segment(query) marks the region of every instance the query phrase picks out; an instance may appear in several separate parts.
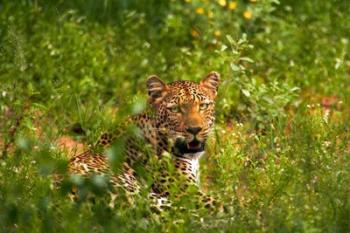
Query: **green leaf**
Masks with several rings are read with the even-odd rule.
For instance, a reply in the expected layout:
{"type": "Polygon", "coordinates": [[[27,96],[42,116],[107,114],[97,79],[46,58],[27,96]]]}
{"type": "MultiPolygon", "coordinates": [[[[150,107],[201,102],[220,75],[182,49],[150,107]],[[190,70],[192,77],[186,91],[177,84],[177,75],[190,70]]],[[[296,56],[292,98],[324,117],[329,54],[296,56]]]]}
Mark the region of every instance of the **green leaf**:
{"type": "Polygon", "coordinates": [[[247,57],[243,57],[238,60],[240,60],[245,61],[250,63],[254,63],[254,62],[251,58],[247,57]]]}
{"type": "Polygon", "coordinates": [[[236,65],[232,63],[231,64],[231,69],[235,72],[236,72],[240,71],[240,68],[236,65]]]}
{"type": "Polygon", "coordinates": [[[251,95],[249,91],[245,89],[243,89],[241,90],[243,94],[247,97],[251,97],[249,96],[251,95]]]}

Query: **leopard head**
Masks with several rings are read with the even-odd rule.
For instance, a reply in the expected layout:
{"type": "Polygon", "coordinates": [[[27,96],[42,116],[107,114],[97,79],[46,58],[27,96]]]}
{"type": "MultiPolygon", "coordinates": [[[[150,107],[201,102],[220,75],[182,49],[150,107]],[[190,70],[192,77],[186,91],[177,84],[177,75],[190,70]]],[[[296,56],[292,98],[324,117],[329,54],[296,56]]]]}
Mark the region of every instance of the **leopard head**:
{"type": "Polygon", "coordinates": [[[216,72],[211,72],[198,83],[190,81],[177,81],[167,84],[157,77],[153,75],[148,78],[147,85],[149,96],[149,102],[154,108],[156,115],[156,126],[159,132],[161,132],[171,141],[173,153],[178,156],[188,157],[197,155],[204,151],[205,144],[214,122],[215,118],[214,110],[215,106],[215,97],[216,99],[219,83],[219,74],[216,72]]]}

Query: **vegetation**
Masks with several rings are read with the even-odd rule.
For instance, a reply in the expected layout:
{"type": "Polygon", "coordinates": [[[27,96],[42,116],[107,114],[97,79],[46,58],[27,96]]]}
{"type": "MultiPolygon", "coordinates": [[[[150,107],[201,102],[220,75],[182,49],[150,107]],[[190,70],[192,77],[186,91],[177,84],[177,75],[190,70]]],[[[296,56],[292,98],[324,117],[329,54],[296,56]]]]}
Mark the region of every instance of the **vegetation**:
{"type": "MultiPolygon", "coordinates": [[[[170,1],[144,0],[78,0],[64,1],[8,0],[0,3],[0,224],[0,232],[188,232],[192,231],[219,232],[350,232],[350,136],[349,132],[350,76],[349,40],[350,36],[350,8],[347,0],[322,1],[280,0],[214,0],[174,0],[170,1]],[[95,177],[86,182],[74,178],[68,179],[59,189],[55,186],[53,176],[66,170],[67,159],[72,152],[62,148],[62,142],[71,143],[85,149],[94,143],[102,132],[113,130],[125,117],[143,111],[146,101],[145,81],[148,75],[155,74],[168,81],[181,79],[198,80],[211,70],[220,71],[222,78],[217,107],[217,121],[214,135],[201,162],[201,176],[203,189],[216,195],[226,203],[229,213],[218,216],[202,213],[194,217],[191,211],[181,212],[171,210],[162,217],[152,214],[145,198],[136,199],[133,206],[121,198],[113,209],[108,205],[105,181],[95,177]],[[73,183],[96,195],[95,202],[85,199],[73,203],[67,196],[73,183]]],[[[120,154],[122,143],[117,143],[109,153],[120,154]]]]}

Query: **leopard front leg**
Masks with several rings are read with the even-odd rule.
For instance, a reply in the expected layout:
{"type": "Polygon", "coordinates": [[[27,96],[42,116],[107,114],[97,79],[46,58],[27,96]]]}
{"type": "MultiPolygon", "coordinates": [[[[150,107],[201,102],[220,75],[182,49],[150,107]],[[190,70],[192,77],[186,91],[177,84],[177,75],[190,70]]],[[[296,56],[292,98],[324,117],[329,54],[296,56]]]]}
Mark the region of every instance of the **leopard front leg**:
{"type": "Polygon", "coordinates": [[[113,175],[110,180],[110,182],[112,186],[111,196],[111,200],[109,206],[113,208],[115,204],[115,200],[116,200],[119,194],[121,188],[124,192],[126,197],[129,203],[134,203],[135,197],[140,194],[140,190],[141,188],[139,182],[136,177],[135,175],[135,171],[126,163],[124,163],[122,168],[122,172],[121,173],[117,175],[113,175]]]}
{"type": "Polygon", "coordinates": [[[199,206],[203,207],[209,211],[209,212],[216,213],[222,213],[226,212],[225,205],[220,201],[216,198],[210,195],[206,194],[199,190],[198,191],[196,194],[197,197],[199,202],[199,206]]]}
{"type": "Polygon", "coordinates": [[[154,212],[159,213],[164,212],[162,211],[167,210],[171,208],[172,206],[171,202],[169,201],[168,197],[155,192],[151,191],[149,195],[149,198],[151,202],[151,208],[154,212]]]}

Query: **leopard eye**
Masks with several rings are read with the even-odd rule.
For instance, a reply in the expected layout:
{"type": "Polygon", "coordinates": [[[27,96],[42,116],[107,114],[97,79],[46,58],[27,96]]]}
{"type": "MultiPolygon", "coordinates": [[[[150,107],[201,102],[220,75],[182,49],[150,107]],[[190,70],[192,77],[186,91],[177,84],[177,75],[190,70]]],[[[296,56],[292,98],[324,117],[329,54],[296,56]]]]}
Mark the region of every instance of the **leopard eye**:
{"type": "Polygon", "coordinates": [[[205,110],[209,107],[209,103],[201,103],[199,107],[200,110],[205,110]]]}
{"type": "Polygon", "coordinates": [[[173,106],[168,108],[170,112],[175,113],[179,113],[180,111],[180,110],[179,106],[173,106]]]}

